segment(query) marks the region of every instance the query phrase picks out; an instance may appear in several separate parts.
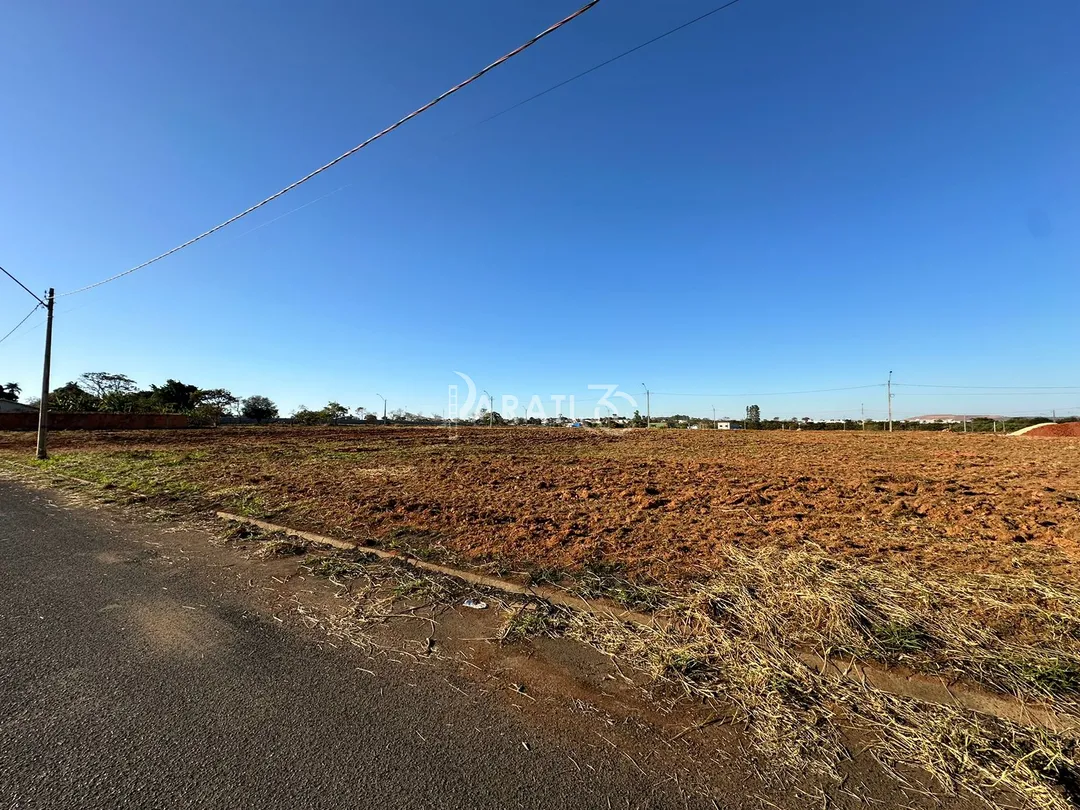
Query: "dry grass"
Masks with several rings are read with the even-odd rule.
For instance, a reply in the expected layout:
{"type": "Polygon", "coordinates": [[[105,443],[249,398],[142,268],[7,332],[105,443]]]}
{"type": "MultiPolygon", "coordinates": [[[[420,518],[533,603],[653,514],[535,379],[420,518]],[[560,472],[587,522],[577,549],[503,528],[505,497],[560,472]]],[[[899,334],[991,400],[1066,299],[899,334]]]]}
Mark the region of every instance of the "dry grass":
{"type": "Polygon", "coordinates": [[[798,654],[799,647],[895,662],[964,677],[1060,709],[1077,708],[1076,684],[1070,673],[1053,680],[1045,672],[1074,672],[1080,613],[1080,591],[1047,587],[1027,577],[977,576],[926,580],[891,567],[841,563],[820,552],[732,552],[717,575],[681,593],[669,593],[659,626],[650,629],[562,610],[541,629],[578,639],[649,674],[656,683],[677,687],[685,696],[731,710],[748,727],[751,739],[774,766],[777,778],[810,771],[835,778],[838,764],[847,757],[844,728],[872,731],[874,756],[900,780],[910,767],[922,770],[945,792],[968,792],[994,806],[1067,809],[1079,797],[1076,740],[953,708],[931,705],[881,692],[865,684],[836,679],[807,666],[798,654]],[[1056,638],[1053,648],[1034,640],[1056,638]]]}

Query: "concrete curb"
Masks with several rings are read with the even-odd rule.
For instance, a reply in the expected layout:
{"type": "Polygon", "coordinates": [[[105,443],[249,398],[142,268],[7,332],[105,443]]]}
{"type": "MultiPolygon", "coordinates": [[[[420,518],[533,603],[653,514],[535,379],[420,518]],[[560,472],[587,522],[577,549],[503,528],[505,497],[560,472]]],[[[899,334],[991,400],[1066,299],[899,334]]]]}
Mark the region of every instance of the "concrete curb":
{"type": "Polygon", "coordinates": [[[428,562],[402,552],[354,543],[305,531],[298,530],[257,519],[218,511],[217,516],[222,519],[254,525],[268,531],[279,532],[315,543],[342,549],[363,551],[385,559],[394,559],[422,570],[456,578],[477,586],[489,588],[513,594],[539,598],[560,606],[593,614],[602,615],[644,626],[660,626],[657,618],[646,614],[625,609],[615,603],[604,600],[586,600],[546,586],[526,586],[510,581],[465,570],[428,562]]]}
{"type": "Polygon", "coordinates": [[[807,666],[833,678],[866,684],[882,692],[927,703],[975,712],[1029,727],[1038,727],[1057,734],[1080,734],[1080,717],[1054,711],[1038,704],[1026,703],[1014,697],[993,693],[973,684],[962,682],[948,682],[943,678],[936,678],[899,667],[885,668],[858,661],[844,662],[834,658],[826,659],[814,652],[800,651],[798,656],[807,666]]]}

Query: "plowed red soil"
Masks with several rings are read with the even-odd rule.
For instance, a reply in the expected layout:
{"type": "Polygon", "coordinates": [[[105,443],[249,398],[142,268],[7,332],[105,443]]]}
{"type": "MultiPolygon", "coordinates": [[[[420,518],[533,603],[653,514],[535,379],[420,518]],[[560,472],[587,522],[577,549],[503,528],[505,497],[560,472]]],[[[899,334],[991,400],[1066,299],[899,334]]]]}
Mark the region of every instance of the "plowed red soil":
{"type": "MultiPolygon", "coordinates": [[[[285,524],[336,535],[376,539],[411,538],[471,560],[566,569],[599,563],[666,577],[686,577],[712,567],[724,545],[799,547],[813,544],[839,555],[965,570],[1054,570],[1072,575],[1080,546],[1080,442],[1029,442],[999,436],[932,433],[649,431],[599,431],[564,429],[404,428],[245,428],[181,431],[54,434],[51,446],[59,469],[87,477],[103,469],[102,479],[200,501],[200,505],[245,510],[285,524]]],[[[0,455],[25,460],[33,454],[32,434],[0,433],[0,455]]]]}
{"type": "Polygon", "coordinates": [[[1040,426],[1024,434],[1024,436],[1045,437],[1080,437],[1080,422],[1067,422],[1040,426]]]}

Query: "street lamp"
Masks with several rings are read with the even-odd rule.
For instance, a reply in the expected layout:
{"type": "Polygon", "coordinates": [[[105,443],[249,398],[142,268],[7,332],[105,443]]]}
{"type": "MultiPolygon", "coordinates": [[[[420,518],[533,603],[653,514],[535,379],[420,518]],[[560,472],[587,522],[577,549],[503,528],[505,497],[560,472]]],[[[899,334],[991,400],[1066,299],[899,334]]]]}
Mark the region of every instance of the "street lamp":
{"type": "Polygon", "coordinates": [[[386,398],[381,395],[377,393],[376,395],[383,401],[384,405],[383,417],[383,421],[386,421],[387,417],[387,403],[386,398]]]}

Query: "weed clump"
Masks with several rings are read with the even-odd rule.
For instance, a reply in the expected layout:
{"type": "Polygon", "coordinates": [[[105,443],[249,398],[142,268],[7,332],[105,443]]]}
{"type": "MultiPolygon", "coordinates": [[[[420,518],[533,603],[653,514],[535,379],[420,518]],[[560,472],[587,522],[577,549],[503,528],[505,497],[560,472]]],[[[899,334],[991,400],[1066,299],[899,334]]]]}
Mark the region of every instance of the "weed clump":
{"type": "Polygon", "coordinates": [[[557,633],[560,627],[553,612],[535,603],[514,605],[497,635],[498,640],[503,643],[512,643],[546,635],[553,635],[557,633]]]}

